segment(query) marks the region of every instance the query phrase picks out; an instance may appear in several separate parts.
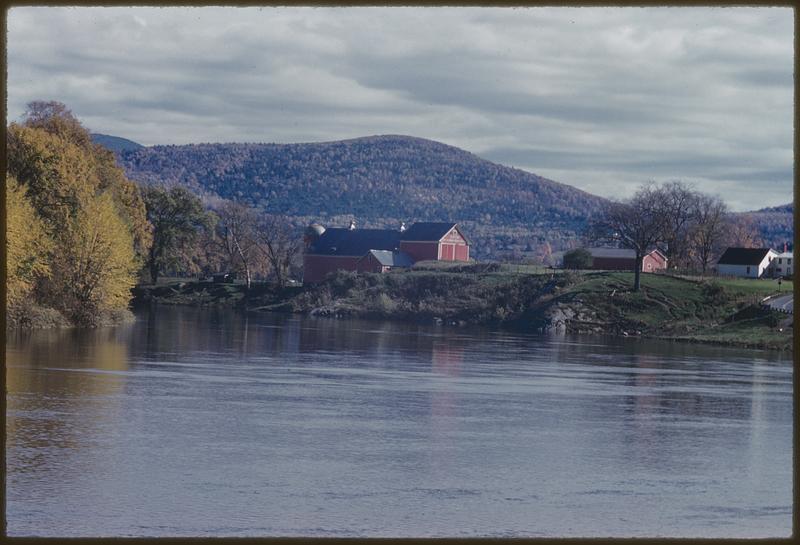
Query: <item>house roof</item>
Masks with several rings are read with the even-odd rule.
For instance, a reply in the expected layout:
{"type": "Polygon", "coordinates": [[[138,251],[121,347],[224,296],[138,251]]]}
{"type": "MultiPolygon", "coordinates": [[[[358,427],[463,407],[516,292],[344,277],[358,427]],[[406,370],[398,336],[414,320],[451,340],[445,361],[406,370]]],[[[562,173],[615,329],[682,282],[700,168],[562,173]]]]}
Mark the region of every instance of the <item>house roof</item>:
{"type": "Polygon", "coordinates": [[[453,222],[415,222],[412,226],[402,233],[401,240],[410,241],[438,241],[448,233],[457,224],[453,222]]]}
{"type": "MultiPolygon", "coordinates": [[[[633,249],[619,248],[608,248],[603,247],[599,248],[586,248],[593,257],[604,258],[635,259],[635,252],[633,249]]],[[[649,252],[646,255],[657,253],[662,256],[663,260],[667,258],[659,249],[654,249],[649,252]]]]}
{"type": "Polygon", "coordinates": [[[409,255],[404,252],[396,252],[384,250],[370,250],[370,254],[374,256],[382,266],[401,267],[411,267],[413,264],[413,260],[409,255]]]}
{"type": "Polygon", "coordinates": [[[363,256],[371,250],[381,250],[396,251],[399,247],[401,232],[396,230],[367,229],[328,228],[318,239],[311,244],[308,253],[322,255],[357,256],[363,256]]]}
{"type": "Polygon", "coordinates": [[[771,249],[769,248],[743,248],[729,247],[720,258],[717,263],[725,265],[759,265],[771,249]]]}

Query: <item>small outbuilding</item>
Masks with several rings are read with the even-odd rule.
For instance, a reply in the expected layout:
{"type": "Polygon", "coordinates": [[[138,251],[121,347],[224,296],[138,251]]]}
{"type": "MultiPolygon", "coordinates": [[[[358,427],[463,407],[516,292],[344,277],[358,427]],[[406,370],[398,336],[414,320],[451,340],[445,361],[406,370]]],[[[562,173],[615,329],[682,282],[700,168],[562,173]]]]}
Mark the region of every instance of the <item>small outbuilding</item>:
{"type": "Polygon", "coordinates": [[[769,268],[773,260],[778,254],[770,248],[750,248],[728,247],[717,262],[717,274],[724,276],[732,276],[756,278],[761,278],[769,268]]]}
{"type": "Polygon", "coordinates": [[[364,256],[358,260],[356,268],[357,272],[376,272],[380,273],[387,272],[395,267],[407,268],[412,266],[414,262],[410,256],[404,252],[383,250],[371,250],[364,256]]]}
{"type": "MultiPolygon", "coordinates": [[[[618,270],[633,271],[636,266],[636,255],[634,250],[622,248],[586,248],[588,252],[592,255],[592,264],[591,269],[598,270],[618,270]]],[[[655,249],[643,256],[642,267],[641,271],[650,273],[660,270],[666,270],[668,259],[659,249],[655,249]]]]}

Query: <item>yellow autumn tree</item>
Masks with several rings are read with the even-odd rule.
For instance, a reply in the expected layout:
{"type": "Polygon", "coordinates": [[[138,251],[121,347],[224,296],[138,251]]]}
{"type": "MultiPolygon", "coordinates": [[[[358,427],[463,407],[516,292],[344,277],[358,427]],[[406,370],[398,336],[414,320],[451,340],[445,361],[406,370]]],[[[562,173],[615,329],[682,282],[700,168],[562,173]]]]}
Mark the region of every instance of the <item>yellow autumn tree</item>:
{"type": "Polygon", "coordinates": [[[126,178],[111,152],[92,143],[90,134],[63,104],[56,102],[32,102],[22,123],[12,123],[7,130],[7,150],[9,178],[13,178],[13,214],[21,218],[15,231],[9,231],[9,270],[21,263],[9,280],[10,299],[17,300],[30,292],[30,302],[40,310],[56,309],[76,325],[95,325],[108,322],[108,316],[126,308],[131,298],[130,290],[151,244],[152,231],[138,185],[126,178]],[[30,251],[30,238],[49,242],[47,255],[38,249],[34,260],[19,257],[30,251]]]}
{"type": "Polygon", "coordinates": [[[25,188],[21,186],[13,176],[6,174],[6,223],[7,309],[15,308],[28,297],[37,279],[50,276],[49,254],[53,244],[34,208],[26,196],[25,188]]]}
{"type": "Polygon", "coordinates": [[[60,231],[96,193],[100,182],[91,159],[84,150],[59,136],[51,134],[42,129],[26,127],[12,123],[8,130],[7,137],[8,171],[25,187],[32,204],[49,229],[60,231]]]}
{"type": "Polygon", "coordinates": [[[35,101],[28,104],[25,121],[21,124],[12,123],[8,131],[8,147],[9,171],[28,187],[28,191],[38,212],[58,231],[69,216],[73,216],[87,199],[101,192],[110,191],[120,214],[132,233],[137,256],[142,264],[152,241],[152,227],[148,222],[144,203],[137,184],[126,178],[113,153],[105,147],[92,143],[90,133],[63,103],[52,101],[35,101]]]}
{"type": "Polygon", "coordinates": [[[143,266],[153,240],[153,227],[148,220],[144,200],[138,185],[125,177],[124,172],[117,164],[113,152],[99,145],[93,145],[92,152],[95,162],[95,170],[100,181],[99,190],[104,191],[110,191],[122,219],[128,226],[133,237],[134,249],[140,266],[143,266]]]}
{"type": "Polygon", "coordinates": [[[106,192],[90,200],[81,210],[57,238],[57,251],[54,252],[49,290],[60,310],[75,323],[83,325],[95,325],[106,313],[125,309],[130,299],[130,290],[135,284],[137,264],[133,247],[133,237],[127,225],[120,216],[111,194],[106,192]]]}

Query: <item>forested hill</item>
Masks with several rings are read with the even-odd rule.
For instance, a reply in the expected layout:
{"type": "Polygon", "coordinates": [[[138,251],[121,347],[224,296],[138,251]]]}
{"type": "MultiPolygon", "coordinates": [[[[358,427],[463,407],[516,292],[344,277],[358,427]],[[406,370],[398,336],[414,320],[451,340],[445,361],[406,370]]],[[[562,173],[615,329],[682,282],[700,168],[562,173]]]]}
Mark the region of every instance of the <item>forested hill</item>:
{"type": "Polygon", "coordinates": [[[587,218],[599,209],[601,198],[525,171],[496,164],[461,149],[433,141],[405,136],[374,136],[334,142],[295,144],[209,144],[157,146],[119,151],[120,162],[131,179],[146,183],[161,182],[182,184],[207,197],[236,198],[270,212],[292,215],[299,225],[315,220],[327,226],[344,225],[354,216],[360,227],[395,227],[400,221],[449,220],[461,222],[474,243],[476,257],[498,257],[506,252],[545,254],[575,244],[587,218]]]}
{"type": "Polygon", "coordinates": [[[765,245],[770,246],[777,250],[782,250],[784,242],[792,242],[794,233],[793,224],[793,215],[794,207],[792,202],[781,206],[767,208],[745,213],[752,218],[765,245]]]}

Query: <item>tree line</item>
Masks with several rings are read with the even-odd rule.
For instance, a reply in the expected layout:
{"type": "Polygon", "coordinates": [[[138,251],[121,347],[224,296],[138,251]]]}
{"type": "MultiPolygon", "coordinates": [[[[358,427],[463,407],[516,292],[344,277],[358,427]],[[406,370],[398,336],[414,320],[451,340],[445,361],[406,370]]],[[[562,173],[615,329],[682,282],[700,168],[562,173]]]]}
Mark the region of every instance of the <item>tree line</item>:
{"type": "MultiPolygon", "coordinates": [[[[639,291],[643,257],[657,247],[667,256],[669,268],[696,271],[705,276],[727,246],[756,247],[762,244],[755,224],[750,216],[731,213],[727,205],[720,197],[703,193],[680,180],[659,185],[652,183],[641,186],[631,198],[621,201],[608,201],[598,215],[591,219],[585,232],[585,237],[588,243],[608,243],[633,250],[635,255],[634,291],[639,291]]],[[[573,251],[565,254],[565,267],[579,267],[587,265],[588,252],[573,251]]]]}
{"type": "Polygon", "coordinates": [[[153,243],[144,262],[149,281],[155,284],[164,273],[181,276],[190,275],[204,277],[222,272],[240,275],[249,289],[254,279],[273,279],[279,287],[285,286],[290,277],[296,274],[301,250],[300,233],[284,216],[265,214],[245,204],[228,200],[216,199],[204,203],[187,189],[180,186],[151,185],[141,187],[147,211],[147,217],[153,227],[153,243]]]}
{"type": "Polygon", "coordinates": [[[184,274],[243,270],[249,286],[252,276],[274,277],[280,286],[286,282],[299,250],[299,237],[282,217],[261,215],[245,205],[220,200],[209,210],[198,197],[179,187],[140,186],[127,178],[111,151],[92,142],[89,132],[63,103],[38,101],[29,104],[21,122],[9,124],[7,135],[6,212],[6,308],[9,325],[30,325],[45,318],[54,324],[93,325],[116,322],[125,317],[134,284],[147,278],[155,282],[163,270],[184,274]]]}

